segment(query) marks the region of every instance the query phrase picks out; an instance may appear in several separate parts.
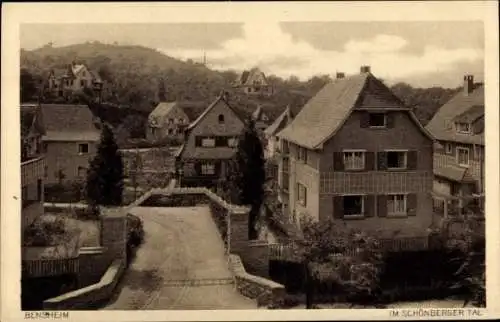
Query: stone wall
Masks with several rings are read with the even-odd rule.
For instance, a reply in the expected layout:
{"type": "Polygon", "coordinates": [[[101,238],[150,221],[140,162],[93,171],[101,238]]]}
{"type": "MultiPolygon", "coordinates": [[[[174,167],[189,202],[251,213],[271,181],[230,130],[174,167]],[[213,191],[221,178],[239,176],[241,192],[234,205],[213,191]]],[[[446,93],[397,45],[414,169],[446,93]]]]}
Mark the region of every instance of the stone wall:
{"type": "Polygon", "coordinates": [[[267,241],[259,241],[249,241],[247,245],[246,251],[239,254],[247,271],[252,274],[255,275],[268,278],[269,276],[269,245],[267,241]]]}
{"type": "Polygon", "coordinates": [[[239,256],[231,254],[230,259],[231,268],[235,276],[237,289],[243,295],[249,298],[254,299],[257,301],[258,306],[267,306],[278,305],[283,299],[286,292],[284,286],[282,285],[267,279],[247,273],[243,265],[239,256]]]}
{"type": "Polygon", "coordinates": [[[87,309],[92,306],[108,299],[111,297],[118,281],[124,269],[124,261],[121,259],[116,259],[109,267],[98,283],[90,285],[86,287],[75,290],[47,300],[43,302],[43,306],[44,310],[58,310],[81,309],[87,309]]]}
{"type": "Polygon", "coordinates": [[[102,247],[85,247],[80,249],[79,256],[79,262],[78,285],[80,287],[84,287],[98,282],[108,268],[109,264],[112,260],[108,258],[104,248],[102,247]]]}

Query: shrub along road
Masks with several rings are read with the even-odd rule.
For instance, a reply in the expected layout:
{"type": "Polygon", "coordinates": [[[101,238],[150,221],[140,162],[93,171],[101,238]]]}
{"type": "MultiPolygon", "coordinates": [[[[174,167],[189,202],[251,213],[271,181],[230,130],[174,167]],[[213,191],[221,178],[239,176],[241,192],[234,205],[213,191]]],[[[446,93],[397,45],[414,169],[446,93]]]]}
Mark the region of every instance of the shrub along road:
{"type": "Polygon", "coordinates": [[[120,284],[117,288],[115,297],[104,309],[128,310],[149,309],[253,309],[257,308],[256,302],[237,293],[224,253],[223,243],[212,220],[208,207],[172,208],[137,207],[132,209],[131,213],[143,219],[144,224],[145,238],[144,242],[138,249],[134,260],[126,271],[120,284]]]}

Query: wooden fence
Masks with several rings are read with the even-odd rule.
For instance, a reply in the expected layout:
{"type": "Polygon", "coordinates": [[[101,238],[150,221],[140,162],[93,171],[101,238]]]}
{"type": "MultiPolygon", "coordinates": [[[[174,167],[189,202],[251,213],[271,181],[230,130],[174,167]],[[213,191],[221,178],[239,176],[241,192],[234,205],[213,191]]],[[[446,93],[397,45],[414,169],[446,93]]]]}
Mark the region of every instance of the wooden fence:
{"type": "MultiPolygon", "coordinates": [[[[423,236],[421,237],[402,237],[391,239],[379,239],[380,249],[384,252],[416,251],[431,249],[428,236],[423,236]]],[[[301,260],[298,255],[297,252],[301,246],[294,241],[290,241],[282,243],[269,244],[269,260],[276,260],[296,262],[301,260]]],[[[344,251],[340,256],[354,256],[358,251],[355,246],[351,246],[344,251]]]]}

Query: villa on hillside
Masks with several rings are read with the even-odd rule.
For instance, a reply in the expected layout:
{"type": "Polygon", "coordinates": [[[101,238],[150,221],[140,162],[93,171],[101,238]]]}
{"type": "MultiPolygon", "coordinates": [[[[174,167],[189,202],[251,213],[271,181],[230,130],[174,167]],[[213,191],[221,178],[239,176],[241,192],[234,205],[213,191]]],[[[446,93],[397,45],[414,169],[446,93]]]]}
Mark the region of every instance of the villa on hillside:
{"type": "Polygon", "coordinates": [[[44,195],[44,169],[45,165],[44,152],[44,146],[42,142],[42,137],[45,133],[42,121],[42,116],[39,104],[22,104],[20,109],[21,113],[21,214],[21,228],[24,233],[25,228],[32,224],[34,220],[44,213],[43,205],[44,195]]]}
{"type": "Polygon", "coordinates": [[[321,222],[331,220],[338,221],[350,228],[379,232],[380,236],[425,237],[433,224],[432,189],[433,174],[432,169],[433,138],[419,122],[411,109],[407,107],[378,79],[371,72],[369,66],[362,66],[359,74],[346,77],[342,74],[321,89],[313,98],[309,100],[288,126],[278,133],[281,147],[281,168],[289,176],[281,176],[279,184],[283,199],[283,213],[288,215],[299,226],[301,217],[306,216],[321,222]]]}
{"type": "Polygon", "coordinates": [[[46,104],[42,104],[41,107],[43,123],[46,131],[43,137],[44,150],[46,151],[46,161],[44,174],[45,182],[50,184],[76,181],[80,181],[85,179],[90,160],[94,158],[100,138],[100,130],[97,121],[87,105],[46,104]]]}
{"type": "Polygon", "coordinates": [[[148,128],[146,134],[147,140],[154,141],[161,140],[167,138],[181,140],[184,138],[184,131],[190,123],[190,118],[178,102],[160,102],[150,114],[148,118],[148,128]]]}
{"type": "Polygon", "coordinates": [[[268,82],[264,73],[258,68],[251,68],[253,69],[243,71],[242,73],[234,85],[234,87],[239,89],[247,94],[254,95],[269,95],[273,94],[273,88],[268,82]]]}
{"type": "Polygon", "coordinates": [[[244,129],[245,119],[238,110],[229,105],[226,92],[222,92],[215,100],[195,121],[190,124],[186,130],[184,143],[178,151],[176,155],[176,171],[180,174],[182,186],[201,186],[212,187],[216,185],[219,179],[224,176],[227,170],[227,163],[235,154],[238,143],[238,138],[244,129]]]}
{"type": "Polygon", "coordinates": [[[461,212],[467,207],[477,210],[477,207],[482,207],[481,201],[484,197],[484,161],[485,149],[484,130],[485,122],[484,99],[484,85],[480,83],[474,83],[473,75],[464,75],[463,91],[458,93],[438,110],[427,126],[427,130],[431,132],[437,140],[434,150],[434,195],[437,202],[443,207],[452,206],[450,210],[461,212]]]}
{"type": "Polygon", "coordinates": [[[48,90],[58,97],[65,97],[73,92],[81,91],[85,88],[97,89],[101,90],[103,82],[98,73],[91,70],[84,64],[78,64],[74,62],[64,68],[54,69],[50,70],[48,77],[48,90]]]}

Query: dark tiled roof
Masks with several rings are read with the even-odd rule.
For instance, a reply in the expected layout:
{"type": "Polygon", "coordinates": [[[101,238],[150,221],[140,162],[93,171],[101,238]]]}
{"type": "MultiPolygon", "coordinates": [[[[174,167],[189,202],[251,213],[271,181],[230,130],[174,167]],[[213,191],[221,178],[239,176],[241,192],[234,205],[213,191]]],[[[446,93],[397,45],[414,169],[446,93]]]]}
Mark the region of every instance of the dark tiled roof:
{"type": "Polygon", "coordinates": [[[455,121],[459,122],[470,123],[474,122],[480,118],[484,116],[485,112],[484,111],[484,105],[474,105],[463,113],[459,115],[455,118],[455,121]]]}
{"type": "Polygon", "coordinates": [[[290,124],[284,130],[280,132],[279,136],[287,140],[306,147],[312,148],[316,148],[342,125],[344,121],[355,104],[369,76],[367,73],[364,73],[336,80],[326,85],[311,99],[306,104],[290,124]]]}
{"type": "Polygon", "coordinates": [[[462,92],[457,93],[454,97],[437,110],[434,116],[426,126],[427,130],[431,132],[436,139],[446,141],[451,141],[465,143],[484,145],[484,134],[473,134],[473,135],[457,133],[453,125],[453,123],[456,119],[459,116],[467,114],[466,112],[473,108],[474,113],[470,115],[477,114],[480,109],[474,106],[484,106],[484,87],[482,84],[478,84],[470,94],[466,95],[462,92]]]}
{"type": "Polygon", "coordinates": [[[60,137],[64,135],[75,137],[83,134],[90,139],[100,135],[100,132],[97,128],[94,122],[94,117],[91,111],[87,105],[46,104],[41,104],[44,128],[47,132],[47,137],[60,137]]]}
{"type": "Polygon", "coordinates": [[[464,168],[455,166],[446,166],[442,167],[435,167],[434,170],[434,174],[437,176],[441,177],[457,182],[464,182],[464,177],[466,173],[467,169],[468,168],[464,168]]]}
{"type": "Polygon", "coordinates": [[[245,122],[245,115],[242,114],[240,110],[234,108],[229,104],[227,99],[220,95],[206,108],[202,114],[189,125],[188,129],[191,129],[197,126],[197,125],[209,112],[212,108],[216,106],[219,101],[222,101],[227,107],[233,111],[242,122],[245,122]]]}
{"type": "Polygon", "coordinates": [[[82,141],[99,141],[100,137],[100,133],[93,131],[85,131],[81,132],[69,131],[48,131],[43,137],[44,141],[82,141]]]}
{"type": "Polygon", "coordinates": [[[270,126],[266,128],[265,133],[268,136],[272,136],[276,134],[283,129],[291,122],[293,118],[292,113],[290,107],[287,107],[281,114],[270,126]]]}
{"type": "Polygon", "coordinates": [[[150,114],[150,116],[164,116],[168,114],[172,109],[173,107],[177,105],[177,102],[160,102],[150,114]]]}

